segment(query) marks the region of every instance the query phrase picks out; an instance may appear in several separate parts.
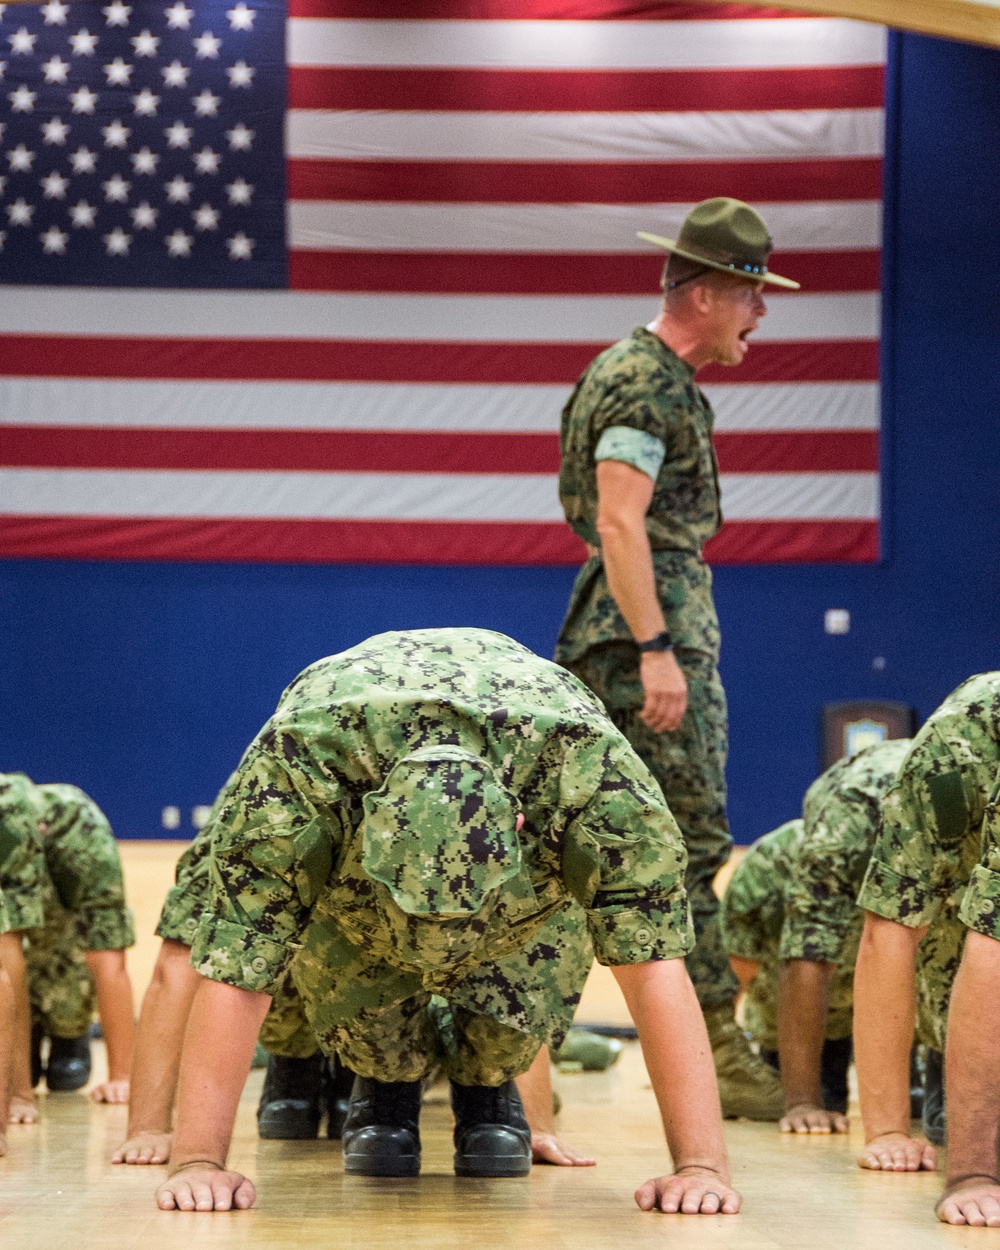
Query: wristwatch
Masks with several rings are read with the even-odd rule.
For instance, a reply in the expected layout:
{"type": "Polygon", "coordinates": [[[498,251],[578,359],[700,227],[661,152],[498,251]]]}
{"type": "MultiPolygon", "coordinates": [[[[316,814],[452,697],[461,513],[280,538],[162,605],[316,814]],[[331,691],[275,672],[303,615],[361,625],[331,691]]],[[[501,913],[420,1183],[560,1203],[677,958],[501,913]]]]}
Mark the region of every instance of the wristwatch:
{"type": "Polygon", "coordinates": [[[652,638],[644,642],[636,643],[638,651],[642,653],[651,652],[661,652],[673,650],[673,645],[669,633],[665,631],[661,631],[652,638]]]}

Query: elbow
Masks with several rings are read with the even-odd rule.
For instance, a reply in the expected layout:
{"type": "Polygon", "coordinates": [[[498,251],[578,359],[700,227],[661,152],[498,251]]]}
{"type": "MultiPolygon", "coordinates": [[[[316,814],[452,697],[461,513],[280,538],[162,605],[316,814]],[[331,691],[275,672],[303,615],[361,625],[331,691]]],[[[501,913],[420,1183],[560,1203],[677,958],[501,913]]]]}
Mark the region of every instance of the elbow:
{"type": "Polygon", "coordinates": [[[599,512],[595,522],[595,527],[601,541],[602,547],[608,547],[636,537],[640,535],[645,536],[645,528],[643,518],[637,521],[632,518],[620,515],[599,512]]]}

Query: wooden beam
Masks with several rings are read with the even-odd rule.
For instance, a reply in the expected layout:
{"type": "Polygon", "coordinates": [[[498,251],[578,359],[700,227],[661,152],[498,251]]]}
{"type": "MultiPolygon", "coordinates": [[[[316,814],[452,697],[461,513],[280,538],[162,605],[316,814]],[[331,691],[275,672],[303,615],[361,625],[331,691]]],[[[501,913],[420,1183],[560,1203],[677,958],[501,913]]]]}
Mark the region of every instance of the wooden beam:
{"type": "Polygon", "coordinates": [[[863,20],[896,28],[1000,48],[1000,4],[995,0],[793,0],[748,0],[757,7],[776,8],[863,20]]]}

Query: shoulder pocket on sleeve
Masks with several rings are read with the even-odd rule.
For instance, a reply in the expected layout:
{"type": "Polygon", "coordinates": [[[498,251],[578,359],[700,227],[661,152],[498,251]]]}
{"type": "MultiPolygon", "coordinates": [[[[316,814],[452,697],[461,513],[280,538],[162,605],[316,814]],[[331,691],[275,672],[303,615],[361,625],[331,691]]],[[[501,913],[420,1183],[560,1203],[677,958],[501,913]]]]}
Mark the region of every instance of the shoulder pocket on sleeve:
{"type": "Polygon", "coordinates": [[[961,776],[958,770],[927,777],[927,785],[937,826],[939,841],[944,844],[954,844],[962,840],[968,831],[971,814],[967,804],[961,776]]]}
{"type": "Polygon", "coordinates": [[[314,903],[328,880],[332,867],[332,847],[329,835],[321,827],[317,820],[312,820],[294,837],[295,860],[295,886],[303,904],[308,907],[314,903]]]}

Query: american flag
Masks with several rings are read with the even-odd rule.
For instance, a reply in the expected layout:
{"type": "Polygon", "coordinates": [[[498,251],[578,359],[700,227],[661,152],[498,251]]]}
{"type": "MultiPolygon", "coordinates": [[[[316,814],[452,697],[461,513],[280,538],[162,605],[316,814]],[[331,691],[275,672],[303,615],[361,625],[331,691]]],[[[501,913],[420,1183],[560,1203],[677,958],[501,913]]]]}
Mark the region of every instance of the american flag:
{"type": "Polygon", "coordinates": [[[692,203],[721,193],[752,201],[778,242],[771,267],[803,282],[802,294],[775,294],[743,366],[699,374],[715,407],[726,526],[708,551],[714,562],[874,561],[878,548],[878,357],[885,32],[877,26],[758,9],[632,0],[290,0],[290,10],[259,0],[1,5],[0,274],[0,555],[131,559],[574,564],[583,549],[562,521],[556,490],[559,411],[577,375],[600,349],[655,316],[661,257],[635,237],[638,229],[674,236],[692,203]]]}

